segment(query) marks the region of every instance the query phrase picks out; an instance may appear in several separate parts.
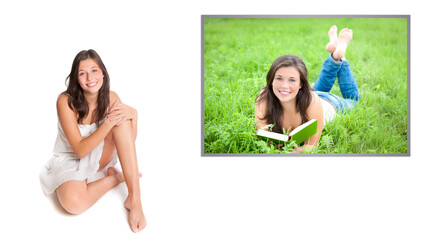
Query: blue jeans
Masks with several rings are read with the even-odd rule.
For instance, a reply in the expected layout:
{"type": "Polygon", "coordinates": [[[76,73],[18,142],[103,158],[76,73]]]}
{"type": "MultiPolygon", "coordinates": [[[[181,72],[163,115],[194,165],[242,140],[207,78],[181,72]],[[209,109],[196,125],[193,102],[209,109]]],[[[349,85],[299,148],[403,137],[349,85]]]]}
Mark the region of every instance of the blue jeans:
{"type": "Polygon", "coordinates": [[[341,60],[338,62],[333,59],[331,54],[326,60],[323,65],[320,73],[317,80],[313,86],[313,88],[318,96],[326,100],[332,104],[338,112],[342,112],[349,109],[353,108],[360,98],[357,84],[352,74],[348,60],[341,60]],[[338,78],[338,82],[343,98],[330,93],[329,92],[334,84],[336,78],[338,78]]]}

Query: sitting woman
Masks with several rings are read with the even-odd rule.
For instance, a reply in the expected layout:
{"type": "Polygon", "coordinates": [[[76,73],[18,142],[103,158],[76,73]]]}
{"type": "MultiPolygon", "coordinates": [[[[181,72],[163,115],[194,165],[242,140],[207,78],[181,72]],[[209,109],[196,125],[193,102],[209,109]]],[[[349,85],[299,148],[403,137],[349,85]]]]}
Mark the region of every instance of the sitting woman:
{"type": "Polygon", "coordinates": [[[142,210],[140,195],[139,176],[136,154],[135,141],[137,130],[137,114],[136,110],[126,105],[122,104],[118,96],[115,92],[110,91],[110,81],[108,73],[99,55],[93,50],[79,52],[74,59],[70,73],[68,77],[68,88],[57,98],[58,134],[55,145],[53,157],[42,169],[40,176],[42,189],[46,195],[56,192],[60,203],[67,212],[74,214],[82,213],[90,207],[108,191],[125,180],[129,193],[124,203],[125,208],[129,210],[129,223],[132,231],[137,232],[142,230],[146,224],[146,220],[142,210]],[[119,157],[123,173],[113,167],[119,157]]]}
{"type": "Polygon", "coordinates": [[[331,53],[324,63],[318,78],[311,89],[307,79],[307,69],[304,63],[299,57],[291,55],[286,55],[278,57],[273,63],[267,75],[267,86],[264,87],[257,98],[255,110],[256,130],[273,123],[272,131],[282,134],[284,130],[289,131],[312,119],[318,119],[317,133],[305,141],[303,147],[294,146],[295,153],[302,152],[306,149],[312,149],[318,144],[324,124],[328,121],[333,118],[336,113],[342,112],[352,108],[360,98],[357,84],[352,74],[348,60],[345,59],[345,53],[353,34],[352,30],[347,28],[343,29],[337,38],[337,26],[332,26],[328,33],[330,40],[325,49],[331,53]],[[338,82],[343,98],[329,93],[334,83],[336,78],[338,78],[338,82]]]}

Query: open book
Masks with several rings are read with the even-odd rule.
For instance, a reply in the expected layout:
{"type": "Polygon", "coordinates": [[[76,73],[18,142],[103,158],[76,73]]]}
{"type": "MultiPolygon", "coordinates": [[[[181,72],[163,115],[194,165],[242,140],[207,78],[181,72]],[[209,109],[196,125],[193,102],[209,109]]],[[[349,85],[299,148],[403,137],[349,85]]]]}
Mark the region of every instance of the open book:
{"type": "Polygon", "coordinates": [[[257,131],[257,135],[274,141],[277,142],[277,141],[282,142],[295,141],[295,143],[299,145],[301,143],[315,134],[316,134],[317,130],[317,119],[313,119],[299,126],[292,131],[291,131],[289,135],[281,134],[264,130],[261,130],[261,129],[257,131]]]}

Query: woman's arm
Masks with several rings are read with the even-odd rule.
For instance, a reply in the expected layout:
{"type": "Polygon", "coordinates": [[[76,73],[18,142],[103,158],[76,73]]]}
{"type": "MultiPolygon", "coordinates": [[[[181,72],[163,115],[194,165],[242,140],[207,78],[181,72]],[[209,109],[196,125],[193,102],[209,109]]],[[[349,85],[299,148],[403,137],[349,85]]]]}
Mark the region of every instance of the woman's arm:
{"type": "Polygon", "coordinates": [[[68,105],[68,96],[62,93],[59,97],[57,101],[57,112],[59,120],[65,135],[71,147],[76,155],[81,159],[95,149],[107,135],[111,129],[111,128],[115,126],[116,122],[107,118],[99,127],[96,131],[86,138],[83,138],[78,127],[77,115],[68,105]]]}
{"type": "Polygon", "coordinates": [[[119,125],[122,124],[125,120],[130,120],[132,124],[132,129],[134,142],[136,140],[137,132],[137,125],[138,115],[137,110],[129,106],[122,103],[119,97],[115,92],[111,91],[110,92],[110,103],[113,103],[110,107],[108,118],[114,121],[120,121],[115,125],[119,125]]]}
{"type": "Polygon", "coordinates": [[[316,147],[320,140],[320,137],[323,129],[324,115],[323,108],[319,98],[313,91],[312,94],[312,100],[306,112],[309,120],[313,119],[317,119],[317,132],[311,137],[305,141],[303,147],[295,146],[295,152],[293,153],[300,153],[304,151],[305,150],[310,150],[316,147]]]}
{"type": "Polygon", "coordinates": [[[258,102],[256,103],[255,108],[255,126],[256,130],[258,130],[268,125],[267,120],[262,120],[264,117],[266,110],[266,101],[264,100],[260,102],[258,102]]]}

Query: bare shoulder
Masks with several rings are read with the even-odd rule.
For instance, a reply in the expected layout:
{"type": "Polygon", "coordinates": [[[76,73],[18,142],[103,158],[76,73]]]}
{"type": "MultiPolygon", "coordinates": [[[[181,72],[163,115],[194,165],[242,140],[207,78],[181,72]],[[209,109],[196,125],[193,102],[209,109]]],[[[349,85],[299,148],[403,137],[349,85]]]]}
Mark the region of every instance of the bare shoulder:
{"type": "Polygon", "coordinates": [[[317,94],[312,91],[311,94],[312,96],[311,101],[308,107],[308,109],[311,108],[315,108],[319,106],[320,105],[321,107],[321,103],[319,98],[317,94]]]}
{"type": "Polygon", "coordinates": [[[307,114],[309,117],[310,118],[317,118],[321,116],[323,117],[323,109],[322,104],[319,97],[316,93],[312,91],[311,93],[312,95],[312,99],[307,109],[307,114]]]}
{"type": "Polygon", "coordinates": [[[68,131],[69,126],[74,126],[74,124],[77,124],[77,113],[68,105],[69,97],[67,94],[62,94],[58,97],[57,102],[57,111],[58,117],[60,122],[63,127],[64,131],[68,131]]]}
{"type": "Polygon", "coordinates": [[[110,96],[110,108],[112,105],[112,103],[113,105],[115,101],[118,100],[120,104],[121,102],[121,101],[117,93],[113,91],[110,91],[109,98],[110,96]]]}
{"type": "Polygon", "coordinates": [[[68,102],[69,96],[66,94],[62,94],[58,97],[57,102],[57,108],[58,112],[60,110],[67,110],[67,109],[71,110],[69,106],[68,107],[68,102]]]}
{"type": "Polygon", "coordinates": [[[116,92],[112,91],[111,90],[109,94],[110,96],[110,100],[115,100],[119,98],[118,94],[116,92]]]}
{"type": "Polygon", "coordinates": [[[262,110],[262,112],[264,112],[266,107],[267,103],[265,96],[266,92],[265,94],[265,88],[263,88],[259,93],[256,99],[256,111],[258,110],[262,110]]]}
{"type": "Polygon", "coordinates": [[[264,119],[266,114],[267,108],[267,102],[265,98],[260,98],[262,91],[261,91],[259,96],[257,98],[255,108],[255,128],[258,129],[259,129],[267,125],[267,121],[268,120],[264,119]]]}
{"type": "Polygon", "coordinates": [[[265,98],[264,99],[260,99],[258,97],[256,102],[255,109],[255,115],[260,118],[263,118],[264,114],[265,115],[267,104],[267,102],[265,98]]]}
{"type": "Polygon", "coordinates": [[[65,101],[65,102],[69,102],[68,101],[69,96],[66,94],[63,93],[59,95],[57,101],[57,102],[61,102],[61,103],[65,101]]]}

